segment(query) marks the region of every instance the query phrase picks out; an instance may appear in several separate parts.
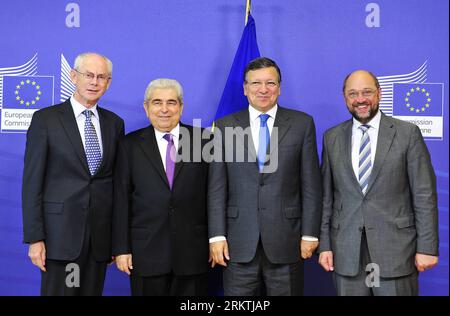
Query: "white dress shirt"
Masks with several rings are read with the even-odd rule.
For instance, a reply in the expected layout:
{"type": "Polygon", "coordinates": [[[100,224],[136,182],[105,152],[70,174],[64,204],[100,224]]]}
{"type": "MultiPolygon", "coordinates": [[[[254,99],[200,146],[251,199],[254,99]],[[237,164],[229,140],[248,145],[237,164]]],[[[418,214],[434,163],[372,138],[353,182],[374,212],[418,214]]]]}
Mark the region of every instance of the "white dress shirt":
{"type": "MultiPolygon", "coordinates": [[[[155,128],[154,130],[155,132],[155,136],[163,165],[164,166],[164,170],[166,170],[166,154],[168,142],[165,138],[164,140],[164,135],[168,134],[167,132],[163,132],[159,131],[155,128]]],[[[179,141],[179,131],[180,127],[178,123],[170,132],[170,133],[173,137],[174,145],[174,147],[178,149],[179,141]]]]}
{"type": "MultiPolygon", "coordinates": [[[[250,125],[253,141],[255,148],[255,152],[258,153],[259,145],[260,116],[260,115],[264,113],[259,111],[250,105],[249,106],[249,113],[250,125]]],[[[278,107],[277,103],[275,106],[265,113],[269,115],[269,117],[267,121],[267,125],[271,136],[273,128],[278,107]]],[[[216,236],[209,239],[209,243],[226,240],[226,236],[216,236]]],[[[318,241],[318,238],[312,236],[308,236],[304,235],[306,236],[302,236],[302,240],[311,241],[318,241]]]]}
{"type": "Polygon", "coordinates": [[[79,132],[80,133],[84,149],[86,150],[85,138],[85,134],[84,129],[86,117],[82,112],[86,110],[91,110],[92,113],[91,118],[91,122],[93,123],[96,133],[99,142],[101,155],[103,156],[103,148],[101,131],[98,111],[97,110],[97,104],[92,107],[93,108],[88,109],[80,103],[72,96],[70,100],[72,107],[76,120],[79,132]]]}
{"type": "MultiPolygon", "coordinates": [[[[249,105],[249,112],[250,126],[253,140],[255,148],[255,152],[258,153],[259,145],[260,118],[260,115],[264,113],[259,111],[253,107],[249,105]]],[[[266,114],[270,115],[267,121],[267,123],[266,121],[269,131],[269,133],[271,136],[273,128],[277,110],[278,109],[278,105],[276,104],[275,106],[265,113],[266,114]]]]}
{"type": "MultiPolygon", "coordinates": [[[[352,165],[355,175],[358,180],[359,176],[359,154],[360,144],[362,136],[362,131],[358,126],[364,125],[353,117],[352,138],[352,165]]],[[[372,167],[374,164],[377,144],[379,128],[380,124],[381,117],[381,113],[379,110],[378,113],[365,125],[369,125],[370,127],[367,131],[369,134],[371,149],[371,159],[372,167]]]]}

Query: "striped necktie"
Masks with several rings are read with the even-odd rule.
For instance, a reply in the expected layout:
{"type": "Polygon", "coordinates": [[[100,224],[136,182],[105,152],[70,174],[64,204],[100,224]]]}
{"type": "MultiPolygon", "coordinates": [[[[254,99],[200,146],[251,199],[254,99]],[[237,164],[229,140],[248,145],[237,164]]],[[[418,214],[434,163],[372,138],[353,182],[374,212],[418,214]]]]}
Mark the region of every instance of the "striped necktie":
{"type": "Polygon", "coordinates": [[[369,179],[371,172],[372,168],[371,155],[371,145],[368,130],[371,127],[368,125],[362,125],[358,127],[362,131],[362,135],[359,152],[359,163],[358,174],[359,172],[358,180],[363,194],[365,195],[367,191],[369,179]]]}

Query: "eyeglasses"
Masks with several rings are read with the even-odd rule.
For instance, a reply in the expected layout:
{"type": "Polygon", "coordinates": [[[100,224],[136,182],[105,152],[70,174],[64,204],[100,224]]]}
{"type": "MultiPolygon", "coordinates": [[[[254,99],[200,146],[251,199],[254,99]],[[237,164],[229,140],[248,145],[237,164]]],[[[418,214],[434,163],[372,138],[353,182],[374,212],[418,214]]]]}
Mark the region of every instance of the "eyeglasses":
{"type": "Polygon", "coordinates": [[[353,90],[347,93],[347,97],[351,99],[356,99],[361,94],[363,98],[369,98],[374,96],[376,91],[376,90],[369,89],[365,89],[361,91],[355,91],[353,90]]]}
{"type": "Polygon", "coordinates": [[[179,105],[180,104],[177,100],[171,99],[164,101],[160,99],[153,99],[145,101],[148,103],[148,104],[158,108],[164,107],[163,106],[165,103],[167,107],[174,107],[179,105]]]}
{"type": "Polygon", "coordinates": [[[249,82],[246,82],[246,84],[248,84],[250,88],[256,90],[260,89],[264,84],[267,88],[272,89],[278,87],[279,84],[277,82],[273,81],[262,82],[260,81],[253,81],[249,82]]]}
{"type": "Polygon", "coordinates": [[[77,73],[81,74],[84,78],[90,81],[94,79],[95,78],[97,78],[98,82],[104,84],[102,83],[106,83],[111,77],[104,74],[102,74],[96,75],[90,72],[86,72],[86,73],[81,72],[76,69],[74,69],[77,73]]]}

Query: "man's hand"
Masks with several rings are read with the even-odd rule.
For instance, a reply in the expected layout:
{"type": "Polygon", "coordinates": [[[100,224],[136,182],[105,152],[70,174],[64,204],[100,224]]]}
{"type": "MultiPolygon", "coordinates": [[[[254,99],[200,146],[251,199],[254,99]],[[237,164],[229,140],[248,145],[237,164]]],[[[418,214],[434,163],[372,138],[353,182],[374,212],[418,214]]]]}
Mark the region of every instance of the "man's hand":
{"type": "Polygon", "coordinates": [[[416,253],[415,258],[415,265],[418,271],[420,272],[424,272],[425,270],[433,268],[438,262],[438,258],[437,256],[427,255],[426,254],[416,253]]]}
{"type": "Polygon", "coordinates": [[[333,259],[333,255],[332,251],[323,251],[325,252],[321,252],[319,256],[319,264],[323,267],[325,271],[329,272],[330,271],[334,271],[333,259]]]}
{"type": "Polygon", "coordinates": [[[313,253],[316,249],[318,247],[319,243],[318,241],[313,241],[301,240],[300,248],[301,250],[301,256],[303,259],[307,259],[311,257],[313,253]]]}
{"type": "Polygon", "coordinates": [[[227,241],[223,240],[225,241],[220,241],[214,242],[209,244],[210,253],[209,258],[209,262],[211,262],[211,267],[213,267],[217,264],[224,266],[227,266],[225,259],[230,260],[227,241]]]}
{"type": "Polygon", "coordinates": [[[39,242],[32,243],[30,244],[29,249],[28,255],[30,258],[33,264],[37,266],[44,272],[46,272],[45,263],[46,265],[46,250],[44,241],[37,241],[39,242]]]}
{"type": "Polygon", "coordinates": [[[130,254],[126,254],[117,256],[116,257],[115,259],[117,267],[120,271],[124,272],[129,275],[131,274],[131,270],[133,269],[132,260],[132,255],[130,254]]]}

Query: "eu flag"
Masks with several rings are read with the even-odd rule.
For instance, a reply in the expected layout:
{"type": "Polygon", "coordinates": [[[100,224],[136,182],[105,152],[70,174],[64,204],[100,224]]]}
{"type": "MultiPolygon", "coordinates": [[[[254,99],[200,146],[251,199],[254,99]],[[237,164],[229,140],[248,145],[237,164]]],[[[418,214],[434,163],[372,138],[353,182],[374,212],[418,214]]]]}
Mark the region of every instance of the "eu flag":
{"type": "Polygon", "coordinates": [[[393,90],[393,116],[442,116],[443,112],[443,98],[442,100],[443,92],[443,85],[439,83],[394,83],[393,90]]]}
{"type": "Polygon", "coordinates": [[[8,108],[13,109],[39,109],[53,104],[54,97],[53,84],[53,77],[49,76],[3,76],[3,103],[2,107],[6,109],[8,108]]]}
{"type": "Polygon", "coordinates": [[[247,23],[245,27],[231,68],[228,77],[215,117],[216,120],[224,116],[240,110],[248,106],[248,101],[243,92],[244,71],[247,64],[254,59],[260,57],[260,54],[257,43],[255,22],[251,15],[249,15],[247,23]]]}

